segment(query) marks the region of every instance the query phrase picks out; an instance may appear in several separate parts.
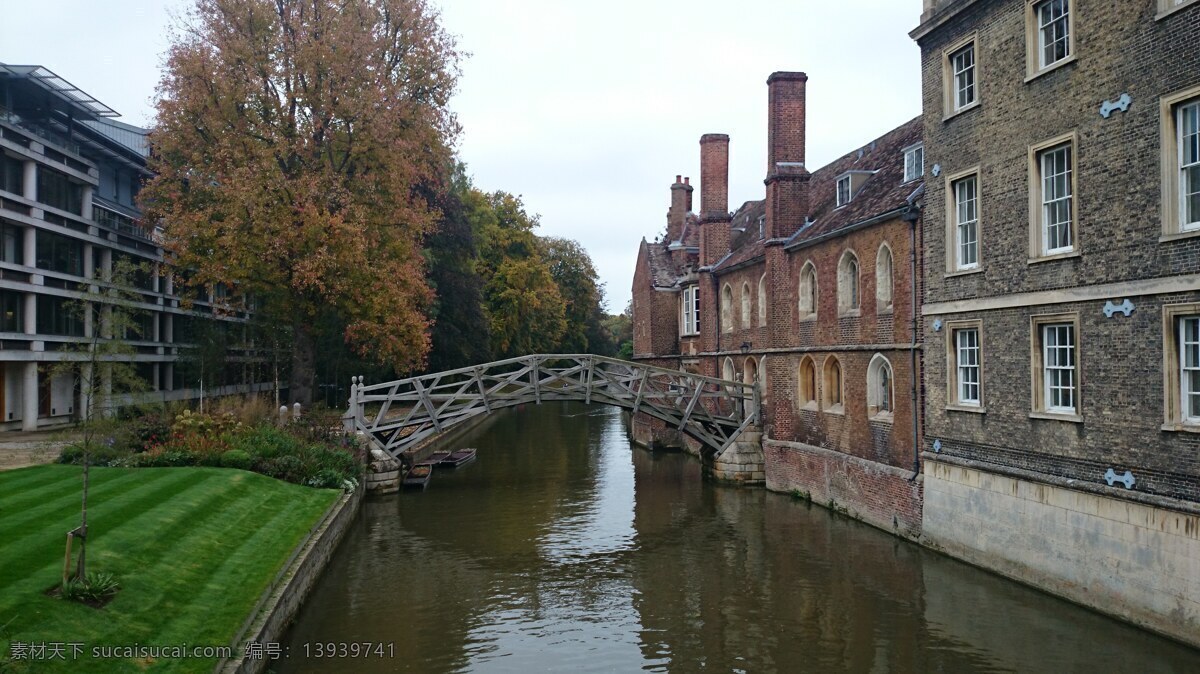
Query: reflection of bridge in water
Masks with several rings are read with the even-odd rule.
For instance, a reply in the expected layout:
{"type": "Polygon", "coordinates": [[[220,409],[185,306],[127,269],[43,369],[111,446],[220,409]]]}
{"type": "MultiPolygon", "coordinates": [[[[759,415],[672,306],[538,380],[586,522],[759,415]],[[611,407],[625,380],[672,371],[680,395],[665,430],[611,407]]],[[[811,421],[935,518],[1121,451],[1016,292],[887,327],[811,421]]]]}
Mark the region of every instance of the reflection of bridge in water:
{"type": "Polygon", "coordinates": [[[378,446],[397,458],[407,449],[476,416],[517,405],[567,400],[612,405],[657,418],[700,441],[716,457],[720,457],[757,418],[758,402],[755,384],[730,381],[594,355],[555,355],[539,354],[372,385],[356,380],[352,388],[350,414],[354,428],[370,436],[378,446]]]}

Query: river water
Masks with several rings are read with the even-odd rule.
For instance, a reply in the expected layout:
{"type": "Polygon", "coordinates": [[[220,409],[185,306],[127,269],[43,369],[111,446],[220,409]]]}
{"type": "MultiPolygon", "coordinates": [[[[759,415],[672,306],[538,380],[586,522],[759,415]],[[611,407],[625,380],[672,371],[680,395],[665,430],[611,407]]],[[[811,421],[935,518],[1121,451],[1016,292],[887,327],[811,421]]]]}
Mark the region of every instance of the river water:
{"type": "Polygon", "coordinates": [[[277,672],[613,672],[650,671],[775,672],[1200,672],[1200,653],[945,557],[786,495],[716,485],[702,480],[699,461],[683,454],[653,454],[632,446],[616,409],[563,403],[512,411],[454,443],[479,448],[478,460],[454,471],[438,470],[426,491],[368,500],[292,629],[277,672]],[[350,659],[316,657],[349,642],[384,643],[369,657],[350,659]]]}

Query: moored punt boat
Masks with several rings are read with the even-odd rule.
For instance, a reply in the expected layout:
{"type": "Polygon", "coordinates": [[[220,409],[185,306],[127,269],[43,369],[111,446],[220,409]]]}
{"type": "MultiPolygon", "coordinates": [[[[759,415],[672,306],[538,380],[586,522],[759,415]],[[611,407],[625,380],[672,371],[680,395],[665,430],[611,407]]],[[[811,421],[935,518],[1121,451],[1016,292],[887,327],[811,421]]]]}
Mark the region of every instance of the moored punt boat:
{"type": "Polygon", "coordinates": [[[465,448],[453,452],[446,458],[442,460],[440,465],[444,467],[458,467],[475,459],[477,450],[474,448],[465,448]]]}
{"type": "Polygon", "coordinates": [[[441,463],[448,458],[449,458],[452,452],[448,450],[443,450],[434,452],[425,459],[417,463],[417,465],[424,464],[434,465],[435,466],[441,463]]]}
{"type": "Polygon", "coordinates": [[[403,488],[417,488],[424,489],[430,480],[433,466],[429,464],[423,463],[413,466],[406,475],[403,481],[403,488]]]}

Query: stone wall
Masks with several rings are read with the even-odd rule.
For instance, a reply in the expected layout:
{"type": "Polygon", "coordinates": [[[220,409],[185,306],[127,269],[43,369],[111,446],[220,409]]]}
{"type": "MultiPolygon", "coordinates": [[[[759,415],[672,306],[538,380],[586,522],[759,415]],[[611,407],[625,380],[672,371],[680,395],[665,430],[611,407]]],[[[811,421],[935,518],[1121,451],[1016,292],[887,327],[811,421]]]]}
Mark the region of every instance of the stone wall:
{"type": "Polygon", "coordinates": [[[923,477],[908,471],[881,463],[810,445],[767,439],[764,443],[766,487],[772,491],[795,492],[818,503],[897,535],[912,539],[920,538],[922,527],[923,477]]]}
{"type": "Polygon", "coordinates": [[[1200,647],[1200,509],[1193,504],[1160,499],[1157,504],[1127,500],[1114,490],[1109,494],[1039,481],[1027,476],[998,474],[972,462],[926,456],[923,542],[933,548],[1188,643],[1200,647]]]}

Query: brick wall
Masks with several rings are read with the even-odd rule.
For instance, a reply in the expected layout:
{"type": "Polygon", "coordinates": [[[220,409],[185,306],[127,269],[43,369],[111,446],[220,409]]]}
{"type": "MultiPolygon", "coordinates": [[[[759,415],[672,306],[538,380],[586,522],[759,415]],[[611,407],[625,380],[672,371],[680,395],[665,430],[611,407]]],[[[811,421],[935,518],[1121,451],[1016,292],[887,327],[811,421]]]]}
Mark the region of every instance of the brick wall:
{"type": "Polygon", "coordinates": [[[942,179],[928,179],[923,240],[927,312],[922,324],[929,348],[925,369],[927,449],[938,439],[943,453],[1101,485],[1106,469],[1133,470],[1139,491],[1193,501],[1200,500],[1200,434],[1165,430],[1163,304],[1197,301],[1197,294],[1166,295],[1151,289],[1078,302],[1069,291],[1076,288],[1200,273],[1200,238],[1162,240],[1160,98],[1200,84],[1200,6],[1190,6],[1156,21],[1156,2],[1075,2],[1075,61],[1027,80],[1024,2],[1009,0],[975,3],[921,39],[926,163],[941,166],[942,179]],[[1029,147],[1074,132],[1076,256],[1053,260],[1031,260],[1031,226],[1029,147]],[[1071,420],[1032,418],[1035,380],[1031,365],[1036,347],[1030,316],[1066,312],[1079,312],[1079,415],[1071,420]],[[963,275],[947,274],[946,176],[979,166],[980,272],[963,275]],[[934,331],[934,323],[968,319],[982,321],[983,413],[947,410],[950,367],[947,357],[948,330],[934,331]],[[943,49],[975,32],[980,106],[944,120],[943,49]],[[1033,291],[1048,294],[1047,302],[1016,301],[1017,307],[989,309],[979,301],[1033,291]],[[1118,304],[1127,297],[1136,305],[1132,317],[1107,318],[1102,312],[1106,299],[1118,304]],[[1126,92],[1133,99],[1129,110],[1101,117],[1100,106],[1126,92]],[[949,310],[931,305],[962,302],[949,310]]]}
{"type": "Polygon", "coordinates": [[[908,538],[918,538],[921,533],[923,486],[922,478],[878,463],[847,456],[838,452],[800,444],[768,440],[764,442],[767,488],[775,491],[794,492],[813,501],[855,517],[880,528],[908,538]]]}

